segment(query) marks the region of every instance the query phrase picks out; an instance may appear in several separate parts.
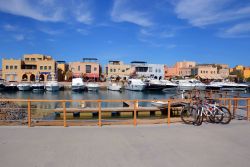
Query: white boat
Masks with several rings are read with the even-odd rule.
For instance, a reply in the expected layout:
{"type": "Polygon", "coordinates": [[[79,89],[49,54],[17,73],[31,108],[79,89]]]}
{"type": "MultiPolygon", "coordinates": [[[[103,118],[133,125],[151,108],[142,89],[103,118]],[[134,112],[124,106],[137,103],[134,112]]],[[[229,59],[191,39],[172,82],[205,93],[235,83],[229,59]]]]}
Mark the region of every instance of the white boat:
{"type": "Polygon", "coordinates": [[[248,85],[246,84],[241,84],[233,82],[225,81],[212,81],[207,87],[211,89],[213,88],[217,88],[224,91],[245,91],[247,89],[248,85]]]}
{"type": "Polygon", "coordinates": [[[125,89],[130,90],[137,91],[141,91],[145,89],[146,85],[146,84],[143,83],[142,80],[138,79],[129,79],[127,84],[125,85],[125,89]]]}
{"type": "Polygon", "coordinates": [[[56,81],[48,81],[45,86],[47,91],[59,91],[59,83],[56,81]]]}
{"type": "Polygon", "coordinates": [[[88,91],[98,91],[100,87],[99,84],[90,82],[91,83],[87,83],[86,88],[87,86],[88,91]]]}
{"type": "Polygon", "coordinates": [[[168,80],[160,80],[161,83],[165,85],[165,88],[162,90],[165,92],[170,91],[177,90],[178,86],[177,84],[172,82],[168,80]]]}
{"type": "Polygon", "coordinates": [[[32,90],[35,92],[41,92],[45,90],[45,85],[43,83],[37,82],[39,83],[33,83],[31,86],[32,90]]]}
{"type": "Polygon", "coordinates": [[[27,91],[31,90],[31,84],[29,83],[19,83],[17,86],[18,90],[21,91],[27,91]]]}
{"type": "Polygon", "coordinates": [[[205,90],[206,88],[206,84],[205,84],[200,81],[196,79],[191,79],[190,81],[194,84],[194,88],[198,90],[205,90]]]}
{"type": "Polygon", "coordinates": [[[121,87],[122,89],[121,85],[116,84],[118,83],[109,83],[107,87],[108,90],[117,91],[121,91],[121,87]]]}
{"type": "Polygon", "coordinates": [[[0,79],[0,91],[4,90],[5,88],[4,80],[2,79],[0,79]]]}
{"type": "Polygon", "coordinates": [[[147,85],[146,86],[145,89],[148,90],[160,91],[164,89],[165,87],[166,89],[166,85],[159,80],[157,79],[148,79],[143,82],[147,85]]]}
{"type": "Polygon", "coordinates": [[[168,102],[158,101],[155,101],[151,102],[151,105],[159,108],[167,108],[168,106],[168,102]]]}
{"type": "Polygon", "coordinates": [[[189,90],[190,90],[194,89],[195,85],[191,82],[188,80],[175,80],[174,82],[178,85],[178,89],[181,90],[186,90],[184,91],[189,90]]]}
{"type": "Polygon", "coordinates": [[[181,90],[190,90],[195,89],[200,90],[204,90],[206,89],[206,85],[198,80],[194,79],[187,79],[183,80],[177,80],[174,82],[178,85],[178,89],[181,90]]]}
{"type": "Polygon", "coordinates": [[[82,78],[73,78],[72,81],[72,86],[71,84],[72,88],[72,91],[83,91],[85,88],[84,82],[83,82],[82,78]]]}

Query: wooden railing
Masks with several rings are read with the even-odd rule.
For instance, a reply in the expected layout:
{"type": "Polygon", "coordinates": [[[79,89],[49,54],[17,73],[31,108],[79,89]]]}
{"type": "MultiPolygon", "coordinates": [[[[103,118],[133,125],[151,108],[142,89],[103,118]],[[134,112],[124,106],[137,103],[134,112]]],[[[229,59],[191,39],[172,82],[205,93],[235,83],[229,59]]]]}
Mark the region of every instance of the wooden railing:
{"type": "MultiPolygon", "coordinates": [[[[66,103],[69,102],[71,103],[74,102],[84,103],[89,102],[96,103],[98,107],[91,110],[91,109],[87,112],[97,112],[98,114],[98,125],[100,128],[103,124],[102,119],[102,113],[105,112],[111,112],[116,110],[116,107],[112,107],[115,108],[111,111],[108,111],[106,107],[102,107],[102,103],[106,103],[123,102],[129,102],[134,105],[131,107],[124,107],[124,111],[124,112],[133,112],[133,125],[137,127],[138,121],[137,114],[142,111],[151,111],[146,108],[138,105],[141,102],[148,102],[159,101],[168,102],[166,108],[165,106],[165,111],[167,111],[167,116],[165,121],[169,127],[170,123],[171,125],[171,110],[173,107],[172,108],[171,104],[179,102],[187,102],[187,103],[191,102],[191,99],[159,99],[155,100],[143,99],[125,100],[121,99],[116,99],[108,100],[110,99],[102,100],[104,99],[92,100],[55,100],[33,99],[0,99],[0,102],[22,102],[27,104],[27,123],[28,127],[32,127],[32,120],[31,107],[32,103],[38,102],[43,103],[47,103],[58,102],[62,104],[63,124],[64,127],[68,127],[67,114],[69,112],[69,108],[66,107],[66,103]]],[[[219,105],[222,105],[228,107],[233,116],[235,116],[237,109],[245,109],[246,113],[246,119],[249,120],[250,116],[250,98],[217,98],[213,100],[215,100],[219,101],[219,105]],[[245,101],[245,105],[240,106],[239,103],[245,101]]],[[[85,112],[80,110],[84,108],[79,108],[79,112],[85,112]]],[[[123,111],[119,110],[116,111],[119,112],[123,112],[123,111]]]]}

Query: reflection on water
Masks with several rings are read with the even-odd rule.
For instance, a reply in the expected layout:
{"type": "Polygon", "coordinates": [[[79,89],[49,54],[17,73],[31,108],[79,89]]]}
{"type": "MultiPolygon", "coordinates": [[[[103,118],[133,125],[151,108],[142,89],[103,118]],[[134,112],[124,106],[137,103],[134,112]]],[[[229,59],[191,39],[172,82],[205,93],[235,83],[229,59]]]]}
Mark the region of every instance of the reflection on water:
{"type": "MultiPolygon", "coordinates": [[[[17,99],[47,99],[51,100],[66,99],[78,100],[107,99],[122,99],[126,100],[141,99],[163,99],[168,98],[174,94],[169,94],[162,92],[148,92],[128,91],[128,90],[121,92],[115,91],[101,90],[97,92],[74,92],[70,91],[48,92],[43,92],[35,93],[31,91],[27,91],[7,92],[1,92],[2,94],[8,98],[17,99]]],[[[52,109],[60,107],[62,107],[62,104],[57,102],[43,103],[39,102],[35,103],[35,102],[31,104],[37,108],[46,109],[52,109]]],[[[102,102],[102,107],[115,107],[122,106],[122,102],[116,103],[106,103],[102,102]]],[[[74,103],[68,103],[67,102],[66,107],[79,107],[83,105],[77,102],[72,102],[74,103]]],[[[87,107],[97,107],[98,103],[91,103],[89,102],[84,105],[87,107]]],[[[250,94],[243,94],[241,95],[249,98],[250,94]]],[[[151,105],[148,103],[140,103],[140,105],[151,105]]]]}

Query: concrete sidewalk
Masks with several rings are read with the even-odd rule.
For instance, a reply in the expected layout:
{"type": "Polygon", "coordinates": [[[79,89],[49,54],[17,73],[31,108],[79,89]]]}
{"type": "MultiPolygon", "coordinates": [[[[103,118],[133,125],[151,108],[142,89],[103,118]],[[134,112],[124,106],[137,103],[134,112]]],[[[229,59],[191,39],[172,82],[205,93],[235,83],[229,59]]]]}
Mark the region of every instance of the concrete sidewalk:
{"type": "Polygon", "coordinates": [[[162,166],[177,167],[188,167],[192,166],[203,167],[221,166],[234,167],[238,166],[243,167],[250,167],[250,122],[244,121],[233,121],[230,125],[210,124],[204,124],[200,127],[190,126],[182,124],[172,124],[169,128],[165,125],[147,125],[135,127],[131,126],[105,126],[101,128],[95,127],[70,127],[66,128],[60,127],[35,127],[31,128],[23,127],[0,127],[0,166],[5,167],[14,167],[18,166],[27,167],[44,167],[42,166],[52,167],[56,166],[61,167],[84,167],[144,167],[162,166]]]}

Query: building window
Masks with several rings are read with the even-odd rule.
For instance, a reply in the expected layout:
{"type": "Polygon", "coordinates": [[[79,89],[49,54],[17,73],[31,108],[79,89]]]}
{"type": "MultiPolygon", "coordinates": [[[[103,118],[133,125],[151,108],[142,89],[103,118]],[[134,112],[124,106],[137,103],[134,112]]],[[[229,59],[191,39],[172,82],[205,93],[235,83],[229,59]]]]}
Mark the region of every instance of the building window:
{"type": "Polygon", "coordinates": [[[86,65],[86,73],[91,73],[91,65],[86,65]]]}
{"type": "Polygon", "coordinates": [[[40,66],[40,70],[43,70],[43,66],[40,66]]]}
{"type": "Polygon", "coordinates": [[[156,68],[155,72],[157,73],[158,72],[156,68]]]}
{"type": "Polygon", "coordinates": [[[149,67],[149,72],[152,72],[152,67],[149,67]]]}
{"type": "Polygon", "coordinates": [[[158,69],[158,72],[161,73],[161,69],[158,69]]]}
{"type": "Polygon", "coordinates": [[[125,71],[126,70],[122,70],[123,74],[125,71]]]}
{"type": "Polygon", "coordinates": [[[35,61],[35,58],[31,58],[31,61],[35,61]]]}
{"type": "Polygon", "coordinates": [[[113,72],[112,68],[111,70],[110,68],[110,72],[113,72]]]}
{"type": "Polygon", "coordinates": [[[208,71],[205,72],[208,73],[208,71]]]}
{"type": "Polygon", "coordinates": [[[80,66],[78,66],[78,71],[80,71],[80,66]]]}
{"type": "Polygon", "coordinates": [[[10,69],[13,69],[13,66],[10,66],[10,69]]]}
{"type": "Polygon", "coordinates": [[[14,66],[14,69],[17,69],[17,66],[14,66]]]}
{"type": "Polygon", "coordinates": [[[25,58],[26,61],[29,61],[29,58],[25,58]]]}
{"type": "Polygon", "coordinates": [[[51,70],[51,66],[47,67],[50,69],[48,70],[51,70]]]}
{"type": "Polygon", "coordinates": [[[126,71],[130,70],[128,69],[130,68],[126,68],[126,71]]]}
{"type": "Polygon", "coordinates": [[[9,66],[7,64],[6,69],[9,69],[9,66]]]}
{"type": "Polygon", "coordinates": [[[42,60],[42,58],[38,58],[38,60],[42,60]]]}
{"type": "Polygon", "coordinates": [[[94,67],[94,71],[97,71],[97,69],[98,68],[94,67]]]}
{"type": "Polygon", "coordinates": [[[44,70],[47,70],[47,66],[44,66],[44,70]]]}
{"type": "Polygon", "coordinates": [[[114,69],[114,72],[116,72],[116,69],[114,69]]]}

